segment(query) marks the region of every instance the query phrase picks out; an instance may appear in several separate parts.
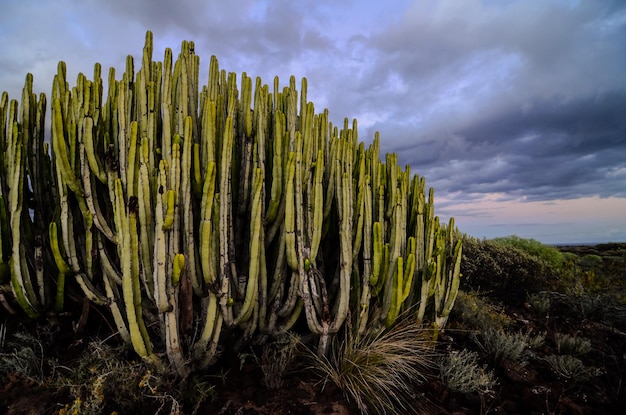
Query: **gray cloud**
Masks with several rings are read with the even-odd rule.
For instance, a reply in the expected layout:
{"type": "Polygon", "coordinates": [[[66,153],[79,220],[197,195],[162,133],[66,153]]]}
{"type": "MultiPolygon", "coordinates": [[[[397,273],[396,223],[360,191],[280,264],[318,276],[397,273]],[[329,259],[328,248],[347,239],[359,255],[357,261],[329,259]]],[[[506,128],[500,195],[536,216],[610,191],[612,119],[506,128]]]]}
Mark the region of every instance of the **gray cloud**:
{"type": "Polygon", "coordinates": [[[380,130],[388,151],[397,151],[402,161],[427,178],[439,193],[478,193],[504,192],[526,200],[566,199],[584,196],[626,196],[624,169],[626,165],[626,84],[626,7],[620,2],[599,3],[583,1],[576,4],[560,3],[512,2],[509,6],[484,7],[477,2],[445,2],[447,10],[429,11],[424,3],[417,2],[407,11],[399,24],[369,38],[377,56],[366,76],[358,80],[363,99],[356,110],[366,113],[368,108],[379,107],[387,116],[369,128],[380,130]]]}
{"type": "Polygon", "coordinates": [[[582,98],[568,102],[538,101],[527,109],[494,114],[491,118],[454,132],[453,136],[436,139],[423,146],[430,149],[425,153],[419,148],[408,147],[399,151],[407,163],[424,168],[436,187],[451,192],[474,192],[478,193],[505,192],[535,200],[544,200],[554,198],[570,198],[595,195],[606,197],[612,196],[625,197],[626,193],[624,170],[626,166],[626,91],[590,98],[582,98]]]}

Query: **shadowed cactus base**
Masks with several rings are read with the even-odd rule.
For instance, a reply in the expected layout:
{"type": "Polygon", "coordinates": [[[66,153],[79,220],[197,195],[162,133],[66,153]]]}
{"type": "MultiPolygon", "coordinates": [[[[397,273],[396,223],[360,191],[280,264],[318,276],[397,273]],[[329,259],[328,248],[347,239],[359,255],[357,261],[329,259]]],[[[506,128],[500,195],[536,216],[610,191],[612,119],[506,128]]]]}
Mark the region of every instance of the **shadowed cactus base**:
{"type": "Polygon", "coordinates": [[[7,311],[20,308],[32,318],[64,310],[66,284],[78,284],[90,302],[108,306],[119,334],[145,360],[174,369],[182,377],[215,361],[223,327],[235,328],[242,342],[277,336],[293,329],[298,321],[319,339],[318,353],[325,355],[331,338],[349,321],[356,337],[393,325],[400,314],[411,309],[417,321],[443,328],[458,293],[461,244],[452,220],[444,226],[434,214],[434,191],[426,191],[424,178],[412,175],[409,167],[399,167],[396,153],[381,157],[378,135],[368,147],[358,140],[356,121],[335,126],[307,100],[307,81],[303,78],[298,92],[293,76],[283,88],[276,77],[272,85],[221,70],[215,57],[210,57],[208,83],[200,87],[198,58],[192,42],[184,41],[176,60],[167,48],[162,61],[153,61],[152,34],[148,31],[139,70],[129,55],[121,77],[111,67],[105,91],[99,63],[95,65],[92,79],[81,73],[70,88],[64,63],[60,61],[51,92],[51,138],[44,140],[46,95],[35,96],[29,73],[20,103],[3,94],[0,107],[2,159],[0,166],[0,276],[3,304],[7,311]]]}

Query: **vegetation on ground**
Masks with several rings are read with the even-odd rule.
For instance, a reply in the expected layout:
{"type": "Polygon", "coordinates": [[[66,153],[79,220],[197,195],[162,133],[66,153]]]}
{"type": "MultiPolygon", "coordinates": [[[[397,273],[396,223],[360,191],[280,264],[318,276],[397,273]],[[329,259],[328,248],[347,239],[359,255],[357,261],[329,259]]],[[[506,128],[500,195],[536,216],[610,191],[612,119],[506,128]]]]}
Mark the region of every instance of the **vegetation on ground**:
{"type": "MultiPolygon", "coordinates": [[[[375,335],[355,337],[352,330],[343,330],[330,346],[330,353],[323,358],[306,338],[288,335],[238,352],[221,350],[225,363],[183,381],[157,374],[118,339],[98,336],[107,324],[97,312],[90,313],[87,333],[74,333],[71,322],[81,314],[69,315],[55,323],[4,320],[0,357],[0,383],[6,385],[0,392],[0,406],[8,413],[24,413],[36,403],[39,413],[55,414],[170,413],[274,414],[301,413],[415,413],[494,413],[617,414],[625,401],[626,307],[623,275],[606,274],[601,270],[618,268],[626,263],[626,254],[617,260],[613,249],[609,258],[599,255],[604,263],[592,281],[588,276],[587,259],[567,265],[547,281],[532,277],[525,281],[541,281],[540,285],[520,287],[528,297],[507,299],[481,285],[460,292],[447,329],[434,340],[432,331],[406,320],[375,335]],[[611,289],[600,289],[597,280],[611,289]],[[23,390],[29,390],[28,399],[24,398],[23,390]]],[[[491,250],[490,241],[474,241],[476,249],[491,250]]]]}

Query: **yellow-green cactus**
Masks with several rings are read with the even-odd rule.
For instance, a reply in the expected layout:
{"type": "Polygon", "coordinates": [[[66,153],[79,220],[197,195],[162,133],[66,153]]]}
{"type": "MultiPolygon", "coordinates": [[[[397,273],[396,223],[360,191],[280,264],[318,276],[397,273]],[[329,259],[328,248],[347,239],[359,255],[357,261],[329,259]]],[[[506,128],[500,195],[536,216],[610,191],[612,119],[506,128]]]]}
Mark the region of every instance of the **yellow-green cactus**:
{"type": "Polygon", "coordinates": [[[74,87],[68,86],[65,64],[60,62],[53,84],[51,146],[43,142],[46,97],[32,94],[32,76],[28,75],[20,107],[4,93],[0,105],[0,144],[5,151],[0,167],[0,288],[10,281],[12,298],[32,318],[64,306],[64,286],[77,283],[91,301],[108,306],[120,335],[141,357],[156,363],[163,354],[180,377],[215,361],[223,325],[240,334],[242,342],[254,337],[261,340],[292,329],[300,318],[319,339],[319,353],[326,353],[330,340],[349,319],[357,336],[393,324],[401,313],[411,310],[418,321],[427,321],[442,329],[458,292],[461,246],[452,223],[442,226],[435,215],[433,190],[426,195],[425,181],[399,165],[396,153],[381,157],[378,133],[369,147],[359,141],[357,122],[346,119],[340,127],[330,123],[327,109],[316,115],[313,103],[307,101],[307,79],[303,78],[298,92],[294,76],[283,89],[277,77],[271,87],[242,73],[239,87],[237,75],[220,69],[216,57],[210,59],[207,86],[199,87],[199,60],[192,42],[183,41],[177,58],[166,48],[162,62],[153,61],[153,35],[148,31],[139,69],[129,55],[120,80],[113,69],[109,70],[107,91],[103,96],[100,64],[94,65],[93,80],[80,73],[74,87]],[[145,309],[156,312],[159,329],[148,332],[145,309]],[[32,190],[34,202],[32,218],[24,208],[25,192],[32,190]],[[193,320],[201,323],[199,337],[189,331],[193,320]],[[31,256],[41,266],[29,267],[26,255],[31,256]]]}

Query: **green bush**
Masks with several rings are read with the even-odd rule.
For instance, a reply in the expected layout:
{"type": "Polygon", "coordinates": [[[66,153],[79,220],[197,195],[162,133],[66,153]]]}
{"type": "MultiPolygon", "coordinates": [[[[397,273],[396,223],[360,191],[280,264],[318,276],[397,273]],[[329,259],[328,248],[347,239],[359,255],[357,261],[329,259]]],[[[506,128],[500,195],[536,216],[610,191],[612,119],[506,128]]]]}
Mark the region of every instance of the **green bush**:
{"type": "Polygon", "coordinates": [[[592,254],[588,254],[581,257],[578,262],[578,265],[584,268],[589,269],[595,270],[596,269],[600,269],[602,266],[602,258],[598,255],[592,254]]]}
{"type": "Polygon", "coordinates": [[[562,253],[555,247],[547,245],[533,239],[527,239],[514,235],[510,236],[491,239],[493,242],[508,247],[513,247],[523,251],[546,262],[551,270],[558,271],[563,266],[565,259],[562,253]]]}
{"type": "Polygon", "coordinates": [[[461,280],[461,289],[466,291],[477,290],[496,298],[508,301],[523,301],[528,293],[540,291],[546,287],[554,270],[549,263],[515,246],[489,240],[480,240],[466,236],[463,242],[463,258],[461,264],[461,272],[463,276],[461,280]]]}

